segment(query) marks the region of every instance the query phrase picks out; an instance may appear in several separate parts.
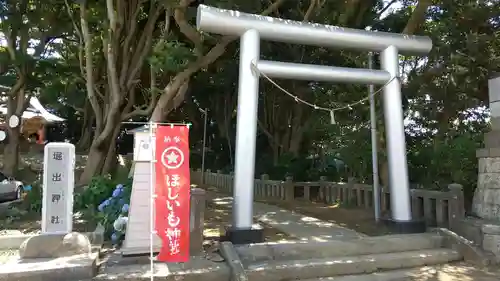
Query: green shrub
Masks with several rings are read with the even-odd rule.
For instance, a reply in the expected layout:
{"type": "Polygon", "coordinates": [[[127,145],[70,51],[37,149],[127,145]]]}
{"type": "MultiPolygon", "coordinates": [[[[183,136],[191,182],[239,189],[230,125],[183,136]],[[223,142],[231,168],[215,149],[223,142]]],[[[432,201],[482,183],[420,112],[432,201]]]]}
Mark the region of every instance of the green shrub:
{"type": "Polygon", "coordinates": [[[42,207],[42,198],[43,196],[42,187],[41,183],[38,181],[31,184],[31,190],[27,191],[23,201],[22,204],[22,208],[28,212],[33,213],[41,213],[42,207]]]}
{"type": "Polygon", "coordinates": [[[132,184],[130,183],[124,185],[120,184],[116,185],[110,196],[100,203],[97,208],[98,213],[97,217],[100,224],[104,226],[106,235],[108,237],[115,243],[118,243],[123,240],[128,219],[128,214],[132,184]]]}
{"type": "Polygon", "coordinates": [[[101,224],[105,229],[105,233],[113,242],[118,243],[124,238],[124,235],[130,198],[132,183],[130,179],[125,182],[120,183],[108,176],[99,176],[93,178],[89,186],[80,193],[75,194],[74,208],[75,212],[81,212],[84,216],[93,218],[96,222],[101,224]]]}

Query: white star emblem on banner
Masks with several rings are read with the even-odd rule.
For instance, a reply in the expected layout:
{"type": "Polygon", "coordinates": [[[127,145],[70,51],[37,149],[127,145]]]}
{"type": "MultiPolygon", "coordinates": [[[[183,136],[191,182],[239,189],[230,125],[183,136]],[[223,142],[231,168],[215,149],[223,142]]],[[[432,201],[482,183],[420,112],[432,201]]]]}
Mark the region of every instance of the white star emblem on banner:
{"type": "Polygon", "coordinates": [[[168,147],[162,152],[161,159],[162,164],[168,169],[176,169],[180,167],[183,164],[184,160],[184,154],[179,148],[171,146],[173,147],[168,147]]]}
{"type": "Polygon", "coordinates": [[[170,164],[177,164],[178,158],[180,156],[173,151],[171,152],[169,153],[171,154],[166,155],[167,159],[167,163],[170,164]]]}

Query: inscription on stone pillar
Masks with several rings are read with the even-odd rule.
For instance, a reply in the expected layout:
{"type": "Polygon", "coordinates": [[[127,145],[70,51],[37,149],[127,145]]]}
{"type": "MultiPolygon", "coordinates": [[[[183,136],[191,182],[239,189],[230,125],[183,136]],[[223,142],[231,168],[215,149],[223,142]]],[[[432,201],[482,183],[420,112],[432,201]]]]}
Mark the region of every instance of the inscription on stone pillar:
{"type": "Polygon", "coordinates": [[[43,186],[42,219],[42,233],[68,233],[72,231],[72,227],[74,179],[75,151],[74,145],[67,143],[48,143],[44,149],[44,163],[43,186]]]}

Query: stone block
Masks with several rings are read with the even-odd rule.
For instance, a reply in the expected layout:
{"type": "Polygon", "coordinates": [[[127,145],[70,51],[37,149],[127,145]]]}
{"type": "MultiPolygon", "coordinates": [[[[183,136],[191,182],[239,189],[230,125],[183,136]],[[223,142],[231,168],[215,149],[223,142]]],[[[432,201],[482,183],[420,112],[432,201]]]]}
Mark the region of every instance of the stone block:
{"type": "MultiPolygon", "coordinates": [[[[226,263],[222,262],[214,262],[202,256],[195,256],[185,263],[154,263],[154,280],[185,281],[223,281],[230,280],[230,270],[226,263]]],[[[134,262],[129,264],[123,265],[119,264],[111,265],[101,268],[100,274],[91,279],[95,281],[148,281],[152,280],[151,275],[151,270],[150,261],[148,260],[143,263],[134,262]]]]}
{"type": "Polygon", "coordinates": [[[495,256],[500,257],[500,235],[498,235],[484,234],[483,239],[482,248],[487,251],[493,253],[495,256]]]}
{"type": "Polygon", "coordinates": [[[58,257],[65,257],[74,255],[87,254],[91,254],[91,243],[87,236],[77,232],[73,232],[64,236],[60,245],[56,253],[58,257]]]}
{"type": "Polygon", "coordinates": [[[484,134],[484,142],[485,148],[499,148],[500,146],[500,130],[496,129],[495,130],[488,132],[484,134]]]}
{"type": "Polygon", "coordinates": [[[484,257],[494,262],[500,262],[500,223],[495,223],[494,221],[474,218],[466,218],[460,222],[459,226],[457,229],[457,233],[472,241],[476,245],[480,246],[480,247],[485,253],[484,257]]]}
{"type": "Polygon", "coordinates": [[[481,174],[486,172],[487,159],[489,158],[478,158],[478,174],[481,174]]]}
{"type": "Polygon", "coordinates": [[[484,148],[476,150],[476,157],[481,158],[489,158],[500,157],[500,149],[499,147],[495,147],[493,148],[484,148]]]}
{"type": "MultiPolygon", "coordinates": [[[[500,216],[500,157],[486,157],[482,158],[479,158],[479,168],[477,189],[475,191],[472,208],[473,213],[482,219],[493,220],[499,220],[500,216]]],[[[490,152],[493,149],[489,149],[490,152]]]]}
{"type": "Polygon", "coordinates": [[[241,260],[232,243],[228,241],[220,243],[220,251],[222,256],[223,256],[229,267],[231,272],[231,281],[248,281],[248,278],[241,260]]]}
{"type": "Polygon", "coordinates": [[[500,115],[500,77],[495,77],[488,80],[488,93],[489,97],[490,107],[491,116],[494,117],[499,117],[500,115]]]}
{"type": "Polygon", "coordinates": [[[500,224],[485,224],[483,225],[482,226],[482,232],[485,234],[496,235],[500,235],[500,224]]]}
{"type": "Polygon", "coordinates": [[[459,222],[454,230],[458,235],[462,236],[471,241],[476,245],[482,245],[482,224],[479,219],[471,218],[465,218],[459,222]]]}
{"type": "Polygon", "coordinates": [[[492,147],[494,148],[489,148],[489,153],[490,157],[500,157],[500,147],[492,147]]]}
{"type": "Polygon", "coordinates": [[[500,101],[496,100],[498,101],[492,102],[490,102],[490,108],[491,116],[494,117],[500,117],[500,101]]]}
{"type": "Polygon", "coordinates": [[[104,238],[105,228],[100,224],[98,224],[93,232],[90,232],[85,234],[89,239],[92,245],[98,246],[102,246],[104,242],[104,238]]]}
{"type": "Polygon", "coordinates": [[[404,252],[380,254],[374,254],[358,256],[346,256],[334,258],[298,260],[274,261],[263,263],[249,265],[247,269],[247,274],[250,280],[305,280],[317,278],[332,277],[343,275],[369,273],[379,271],[425,266],[440,264],[461,260],[462,256],[457,251],[443,248],[438,249],[430,249],[408,252],[404,252]]]}
{"type": "Polygon", "coordinates": [[[476,152],[476,157],[479,158],[485,158],[489,156],[489,152],[488,149],[482,148],[481,149],[477,149],[476,152]]]}
{"type": "Polygon", "coordinates": [[[498,220],[500,216],[500,205],[496,199],[500,194],[500,190],[496,189],[497,190],[481,190],[478,188],[475,193],[473,203],[472,210],[474,214],[480,218],[488,220],[498,220]],[[494,196],[496,198],[490,198],[494,196]]]}
{"type": "Polygon", "coordinates": [[[190,227],[190,255],[196,255],[202,252],[203,248],[203,244],[204,238],[203,234],[205,221],[204,217],[206,206],[206,191],[202,189],[198,188],[191,188],[191,194],[190,227]]]}
{"type": "MultiPolygon", "coordinates": [[[[484,173],[480,173],[478,176],[478,188],[489,189],[500,189],[500,173],[496,172],[488,172],[484,173]]],[[[486,169],[488,169],[488,166],[486,166],[486,169]]],[[[490,168],[493,166],[489,166],[490,168]]]]}
{"type": "Polygon", "coordinates": [[[500,118],[498,117],[494,117],[490,119],[491,126],[492,130],[500,130],[500,118]]]}
{"type": "Polygon", "coordinates": [[[492,258],[485,252],[475,245],[475,243],[447,229],[443,228],[438,228],[437,232],[444,237],[444,246],[455,250],[459,252],[463,256],[464,260],[468,263],[474,264],[476,266],[485,267],[490,265],[492,258]]]}
{"type": "Polygon", "coordinates": [[[65,234],[43,234],[30,237],[22,243],[19,249],[19,254],[21,259],[40,258],[50,258],[65,257],[74,255],[89,254],[91,253],[91,243],[87,236],[76,232],[65,234]]]}
{"type": "Polygon", "coordinates": [[[481,158],[478,163],[480,167],[479,171],[479,174],[488,173],[500,173],[500,157],[487,157],[485,158],[481,158]]]}
{"type": "Polygon", "coordinates": [[[97,273],[97,262],[98,254],[94,253],[90,255],[79,255],[68,257],[63,257],[51,259],[30,259],[22,260],[17,263],[10,263],[9,266],[0,266],[0,281],[11,281],[15,280],[32,281],[46,281],[69,280],[91,280],[97,273]]]}
{"type": "Polygon", "coordinates": [[[15,234],[13,235],[0,235],[0,252],[1,250],[12,249],[18,249],[21,244],[28,238],[32,236],[31,235],[21,234],[15,234]]]}
{"type": "Polygon", "coordinates": [[[396,235],[389,235],[373,237],[364,237],[348,241],[334,240],[322,242],[318,241],[289,241],[277,243],[262,243],[250,245],[237,245],[236,249],[240,258],[244,264],[248,264],[257,262],[293,260],[305,260],[319,258],[327,258],[347,256],[354,256],[386,253],[408,251],[415,251],[423,249],[441,248],[443,241],[443,237],[434,233],[426,233],[424,234],[396,235]]]}

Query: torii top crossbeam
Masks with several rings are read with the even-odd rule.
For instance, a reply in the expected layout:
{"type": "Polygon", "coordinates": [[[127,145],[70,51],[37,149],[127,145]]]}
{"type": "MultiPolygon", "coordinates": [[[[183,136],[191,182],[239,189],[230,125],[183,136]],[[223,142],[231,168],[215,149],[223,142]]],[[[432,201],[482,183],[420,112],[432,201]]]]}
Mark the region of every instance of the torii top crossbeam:
{"type": "Polygon", "coordinates": [[[364,51],[370,51],[377,52],[385,50],[388,46],[395,46],[400,54],[419,55],[425,55],[429,53],[432,48],[432,42],[430,37],[361,30],[313,23],[307,23],[245,13],[237,11],[216,8],[204,5],[199,5],[197,12],[197,26],[198,30],[224,35],[240,36],[248,30],[252,29],[257,31],[262,39],[270,41],[327,47],[334,47],[364,51]]]}

